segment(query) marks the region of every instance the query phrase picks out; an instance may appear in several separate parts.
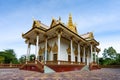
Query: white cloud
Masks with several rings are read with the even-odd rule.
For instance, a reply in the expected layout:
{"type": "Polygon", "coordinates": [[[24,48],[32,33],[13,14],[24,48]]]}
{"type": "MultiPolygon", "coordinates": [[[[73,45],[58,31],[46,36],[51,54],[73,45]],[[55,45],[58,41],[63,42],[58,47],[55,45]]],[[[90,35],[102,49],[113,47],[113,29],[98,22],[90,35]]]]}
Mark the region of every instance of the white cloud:
{"type": "Polygon", "coordinates": [[[98,36],[98,39],[100,42],[99,48],[101,49],[99,57],[100,56],[102,56],[103,50],[106,48],[108,48],[112,46],[117,52],[118,53],[120,53],[120,39],[119,35],[114,35],[116,36],[111,36],[99,38],[98,36]]]}
{"type": "Polygon", "coordinates": [[[99,32],[109,31],[108,30],[110,31],[111,30],[118,30],[119,29],[120,31],[120,26],[119,28],[117,24],[116,26],[114,22],[120,21],[120,19],[118,18],[120,15],[118,14],[106,14],[102,15],[104,14],[94,15],[90,14],[89,16],[84,16],[80,15],[82,16],[78,19],[77,20],[77,21],[79,32],[84,32],[88,30],[89,32],[89,30],[99,32]],[[111,23],[113,23],[112,25],[111,27],[111,23]]]}

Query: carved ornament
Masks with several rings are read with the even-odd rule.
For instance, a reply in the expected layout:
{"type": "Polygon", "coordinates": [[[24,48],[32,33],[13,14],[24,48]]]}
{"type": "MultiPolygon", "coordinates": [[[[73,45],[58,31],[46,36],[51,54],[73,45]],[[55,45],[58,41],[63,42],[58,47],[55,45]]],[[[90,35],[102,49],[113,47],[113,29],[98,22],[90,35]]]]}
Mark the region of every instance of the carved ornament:
{"type": "Polygon", "coordinates": [[[56,41],[54,45],[52,48],[52,52],[57,53],[58,51],[58,44],[57,46],[56,41]]]}
{"type": "Polygon", "coordinates": [[[47,50],[49,54],[51,50],[51,45],[50,47],[48,43],[47,45],[47,50]]]}
{"type": "Polygon", "coordinates": [[[74,53],[76,55],[78,55],[78,51],[77,48],[75,48],[74,53]]]}
{"type": "Polygon", "coordinates": [[[70,45],[67,50],[66,48],[67,53],[70,54],[71,52],[70,45]]]}
{"type": "Polygon", "coordinates": [[[45,48],[41,48],[41,46],[39,50],[39,55],[42,55],[44,52],[45,48]]]}

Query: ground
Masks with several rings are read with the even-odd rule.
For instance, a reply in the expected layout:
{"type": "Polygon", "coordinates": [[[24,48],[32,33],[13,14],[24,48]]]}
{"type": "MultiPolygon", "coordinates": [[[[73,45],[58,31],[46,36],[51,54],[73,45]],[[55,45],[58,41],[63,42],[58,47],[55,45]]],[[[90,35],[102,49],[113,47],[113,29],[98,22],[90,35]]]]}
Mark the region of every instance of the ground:
{"type": "Polygon", "coordinates": [[[120,80],[120,69],[119,69],[103,68],[99,70],[87,71],[72,71],[68,72],[52,73],[47,73],[45,74],[37,72],[31,71],[27,71],[16,69],[0,69],[0,80],[120,80]]]}

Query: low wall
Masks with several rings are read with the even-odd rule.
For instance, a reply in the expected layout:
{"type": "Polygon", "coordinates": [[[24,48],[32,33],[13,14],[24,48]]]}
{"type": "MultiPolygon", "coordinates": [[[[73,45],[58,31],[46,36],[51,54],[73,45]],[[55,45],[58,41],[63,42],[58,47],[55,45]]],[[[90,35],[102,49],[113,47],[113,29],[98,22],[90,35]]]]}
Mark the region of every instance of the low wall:
{"type": "Polygon", "coordinates": [[[47,66],[54,70],[54,71],[59,72],[71,71],[80,70],[85,66],[84,64],[74,65],[75,64],[69,65],[64,64],[66,65],[61,64],[63,65],[45,65],[47,66]]]}
{"type": "Polygon", "coordinates": [[[100,65],[101,68],[120,68],[120,65],[100,65]]]}
{"type": "Polygon", "coordinates": [[[0,68],[17,68],[21,67],[22,64],[0,64],[0,68]]]}

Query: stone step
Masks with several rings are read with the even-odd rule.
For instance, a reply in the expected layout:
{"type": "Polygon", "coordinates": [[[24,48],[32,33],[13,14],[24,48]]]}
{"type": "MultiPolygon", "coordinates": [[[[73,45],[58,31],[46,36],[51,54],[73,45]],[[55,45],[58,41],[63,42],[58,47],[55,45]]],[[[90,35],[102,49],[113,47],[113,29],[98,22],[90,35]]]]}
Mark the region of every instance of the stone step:
{"type": "Polygon", "coordinates": [[[90,71],[89,68],[89,67],[90,66],[86,65],[79,71],[90,71]]]}
{"type": "Polygon", "coordinates": [[[49,67],[45,65],[44,68],[44,73],[51,73],[56,72],[54,70],[49,67]]]}

